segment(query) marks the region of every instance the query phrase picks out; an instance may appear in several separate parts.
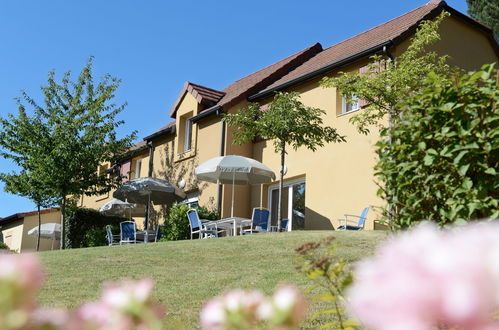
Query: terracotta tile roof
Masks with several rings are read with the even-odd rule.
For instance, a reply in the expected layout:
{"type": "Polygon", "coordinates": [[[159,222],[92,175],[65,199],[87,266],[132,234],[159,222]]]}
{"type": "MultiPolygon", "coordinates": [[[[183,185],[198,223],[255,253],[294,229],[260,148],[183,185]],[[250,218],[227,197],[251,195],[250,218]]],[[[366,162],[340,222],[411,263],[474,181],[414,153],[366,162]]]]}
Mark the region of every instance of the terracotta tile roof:
{"type": "Polygon", "coordinates": [[[322,51],[322,47],[320,43],[317,43],[282,60],[238,80],[221,91],[225,93],[225,95],[217,104],[217,106],[222,106],[229,107],[247,96],[252,94],[262,89],[271,84],[285,74],[299,66],[304,62],[311,58],[318,53],[322,51]]]}
{"type": "MultiPolygon", "coordinates": [[[[238,80],[221,91],[217,91],[206,87],[186,82],[178,98],[170,111],[169,115],[173,118],[175,118],[178,105],[184,95],[187,91],[191,92],[198,100],[201,103],[198,97],[203,97],[207,100],[214,100],[218,97],[215,103],[209,106],[217,106],[229,107],[250,95],[264,88],[287,73],[315,55],[323,49],[319,42],[309,47],[286,58],[238,80]]],[[[209,108],[199,111],[201,112],[208,110],[209,108]]]]}
{"type": "Polygon", "coordinates": [[[441,6],[446,2],[432,1],[387,22],[377,26],[357,35],[329,47],[325,49],[297,68],[268,86],[265,90],[270,90],[282,84],[324,67],[332,63],[334,63],[391,40],[395,43],[399,42],[406,37],[408,32],[419,24],[420,21],[439,11],[441,6]]]}
{"type": "MultiPolygon", "coordinates": [[[[2,218],[0,218],[0,225],[4,225],[17,220],[20,220],[28,216],[38,215],[37,214],[39,213],[36,211],[30,211],[28,212],[24,212],[16,213],[6,217],[2,218]]],[[[44,209],[40,210],[40,214],[45,214],[54,212],[58,212],[60,210],[57,208],[50,208],[48,209],[44,209]]]]}
{"type": "Polygon", "coordinates": [[[176,122],[177,121],[173,120],[166,125],[162,127],[153,133],[145,137],[144,138],[142,142],[145,144],[148,141],[156,137],[160,136],[164,134],[174,133],[175,132],[175,128],[176,122]]]}
{"type": "Polygon", "coordinates": [[[217,103],[226,93],[216,90],[203,86],[189,82],[187,82],[188,86],[188,91],[197,99],[199,103],[211,106],[212,105],[217,103]]]}

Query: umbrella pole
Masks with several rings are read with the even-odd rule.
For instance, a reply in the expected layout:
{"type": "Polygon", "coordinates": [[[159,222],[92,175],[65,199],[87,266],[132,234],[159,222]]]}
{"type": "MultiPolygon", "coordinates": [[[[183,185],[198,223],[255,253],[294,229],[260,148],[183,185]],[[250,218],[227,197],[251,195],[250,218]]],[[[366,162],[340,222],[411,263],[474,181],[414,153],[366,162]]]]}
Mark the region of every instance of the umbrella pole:
{"type": "Polygon", "coordinates": [[[232,189],[232,197],[231,214],[231,219],[234,215],[233,216],[234,205],[234,196],[235,180],[235,172],[233,172],[232,189]]]}
{"type": "Polygon", "coordinates": [[[263,184],[261,184],[260,190],[261,188],[260,197],[260,209],[264,208],[263,207],[263,184]]]}

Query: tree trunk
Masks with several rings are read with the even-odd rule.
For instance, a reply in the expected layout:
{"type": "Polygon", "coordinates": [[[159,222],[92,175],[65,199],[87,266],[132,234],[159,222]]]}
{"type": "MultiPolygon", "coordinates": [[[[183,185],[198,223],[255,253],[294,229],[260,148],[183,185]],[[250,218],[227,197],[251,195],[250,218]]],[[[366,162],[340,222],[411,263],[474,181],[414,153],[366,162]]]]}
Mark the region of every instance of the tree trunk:
{"type": "Polygon", "coordinates": [[[41,217],[40,204],[37,204],[38,218],[38,231],[37,240],[36,251],[39,251],[40,244],[41,228],[41,217]]]}
{"type": "Polygon", "coordinates": [[[65,212],[66,196],[63,196],[62,198],[61,209],[61,235],[60,248],[61,250],[65,249],[65,212]]]}
{"type": "Polygon", "coordinates": [[[277,218],[277,230],[279,231],[281,230],[282,212],[283,202],[283,198],[282,194],[283,188],[284,167],[285,161],[285,142],[281,142],[281,155],[280,174],[279,195],[278,211],[277,218]]]}

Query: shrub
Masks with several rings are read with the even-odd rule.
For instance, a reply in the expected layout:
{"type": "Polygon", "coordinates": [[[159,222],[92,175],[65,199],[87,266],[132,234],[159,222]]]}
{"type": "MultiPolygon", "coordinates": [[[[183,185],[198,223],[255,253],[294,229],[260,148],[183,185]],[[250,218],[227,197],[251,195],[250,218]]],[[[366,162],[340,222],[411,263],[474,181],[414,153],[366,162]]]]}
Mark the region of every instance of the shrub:
{"type": "MultiPolygon", "coordinates": [[[[168,241],[190,239],[190,228],[189,221],[187,215],[187,211],[191,208],[186,204],[174,204],[169,210],[168,216],[164,222],[164,226],[162,230],[162,241],[168,241]]],[[[214,220],[219,219],[218,212],[214,210],[210,210],[204,207],[200,207],[197,209],[200,219],[214,220]]]]}
{"type": "Polygon", "coordinates": [[[395,121],[393,126],[382,130],[382,140],[376,144],[380,160],[376,166],[377,176],[381,180],[379,194],[388,202],[384,212],[393,229],[407,228],[422,220],[431,220],[442,226],[454,223],[464,223],[470,219],[495,218],[499,217],[499,124],[499,109],[497,105],[499,94],[497,87],[497,70],[491,65],[484,65],[481,71],[471,72],[453,80],[430,74],[421,93],[410,96],[401,106],[403,113],[400,120],[395,121]]]}
{"type": "Polygon", "coordinates": [[[96,210],[84,208],[74,208],[70,213],[66,219],[66,248],[78,248],[107,245],[105,226],[111,224],[113,232],[119,232],[119,223],[128,219],[125,218],[112,216],[107,216],[96,210]]]}
{"type": "Polygon", "coordinates": [[[8,245],[3,242],[0,242],[0,249],[5,249],[9,250],[9,249],[8,245]]]}

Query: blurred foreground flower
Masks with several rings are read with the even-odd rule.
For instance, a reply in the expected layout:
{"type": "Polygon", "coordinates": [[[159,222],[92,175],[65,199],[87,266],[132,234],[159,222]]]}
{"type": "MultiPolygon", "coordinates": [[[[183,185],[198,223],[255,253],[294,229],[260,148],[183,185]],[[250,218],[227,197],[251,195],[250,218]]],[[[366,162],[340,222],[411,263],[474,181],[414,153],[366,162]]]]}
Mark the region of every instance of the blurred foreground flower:
{"type": "Polygon", "coordinates": [[[151,330],[161,329],[161,320],[164,316],[164,309],[153,301],[151,297],[153,285],[152,280],[144,279],[136,282],[126,281],[119,283],[112,283],[105,286],[102,297],[99,301],[85,304],[72,313],[63,309],[47,308],[42,308],[36,305],[36,296],[42,284],[43,276],[40,265],[36,256],[29,254],[20,255],[2,254],[0,258],[0,330],[18,330],[22,329],[37,330],[105,330],[126,330],[130,329],[151,330]]]}
{"type": "Polygon", "coordinates": [[[34,255],[30,254],[19,255],[9,254],[0,254],[0,329],[22,329],[26,327],[29,321],[31,313],[36,309],[35,300],[36,296],[42,284],[43,276],[38,260],[34,255]]]}
{"type": "Polygon", "coordinates": [[[248,290],[246,291],[238,289],[230,291],[209,301],[204,307],[201,312],[201,325],[203,329],[217,330],[218,329],[250,329],[254,328],[289,329],[295,329],[305,316],[306,312],[306,302],[304,297],[300,290],[293,286],[289,285],[284,285],[277,289],[273,297],[267,297],[259,291],[255,290],[248,290]]]}
{"type": "Polygon", "coordinates": [[[439,328],[472,329],[499,329],[499,321],[492,315],[499,310],[499,222],[494,222],[472,224],[447,230],[441,230],[431,224],[424,224],[411,231],[397,235],[380,246],[375,256],[359,263],[356,269],[356,279],[348,294],[351,312],[366,326],[373,329],[390,330],[400,329],[409,330],[423,330],[439,328]]]}

